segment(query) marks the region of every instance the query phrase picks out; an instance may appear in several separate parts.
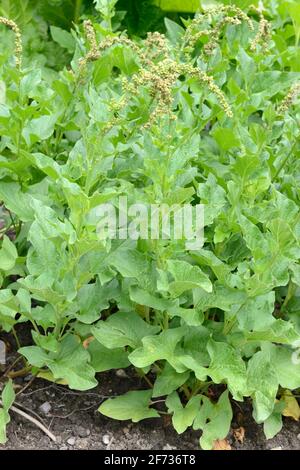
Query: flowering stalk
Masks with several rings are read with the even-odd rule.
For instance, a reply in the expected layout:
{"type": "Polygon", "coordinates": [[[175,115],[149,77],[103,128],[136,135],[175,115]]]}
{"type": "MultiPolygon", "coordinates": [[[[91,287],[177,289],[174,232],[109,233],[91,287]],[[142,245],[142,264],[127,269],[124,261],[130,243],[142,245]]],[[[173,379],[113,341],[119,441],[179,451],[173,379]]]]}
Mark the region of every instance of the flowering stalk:
{"type": "Polygon", "coordinates": [[[300,82],[296,82],[298,83],[293,84],[288,93],[278,108],[278,113],[280,114],[284,114],[292,105],[294,101],[300,93],[300,82]]]}
{"type": "Polygon", "coordinates": [[[226,6],[224,5],[216,8],[212,8],[207,10],[202,14],[196,16],[186,30],[184,43],[186,44],[185,52],[191,53],[200,37],[206,35],[210,37],[209,43],[205,47],[205,53],[211,53],[214,48],[215,48],[221,32],[223,28],[226,24],[240,25],[244,20],[248,25],[250,30],[253,31],[254,29],[252,20],[248,16],[248,15],[239,8],[230,5],[226,6]],[[217,24],[214,28],[210,29],[198,30],[205,22],[211,22],[213,16],[217,16],[220,15],[225,15],[217,24]]]}
{"type": "Polygon", "coordinates": [[[260,9],[252,5],[250,8],[256,12],[259,16],[260,19],[257,33],[250,46],[250,50],[254,52],[259,44],[261,44],[263,48],[263,49],[267,49],[269,39],[270,39],[271,34],[271,30],[269,22],[264,18],[261,7],[260,9]]]}
{"type": "Polygon", "coordinates": [[[128,96],[134,96],[138,87],[143,86],[148,87],[150,95],[155,103],[155,109],[151,114],[149,122],[145,125],[148,127],[164,115],[168,115],[172,119],[176,119],[171,110],[173,100],[172,89],[180,75],[188,75],[196,79],[207,86],[210,91],[217,97],[221,106],[228,117],[232,117],[232,112],[228,103],[222,91],[214,82],[213,78],[191,64],[181,63],[169,57],[169,50],[167,41],[165,36],[157,32],[148,34],[142,48],[137,45],[125,36],[110,36],[106,38],[99,44],[97,43],[94,30],[90,21],[86,21],[84,24],[86,35],[90,45],[90,50],[80,62],[81,69],[90,61],[99,59],[102,52],[116,45],[124,45],[130,48],[137,56],[140,62],[140,66],[139,71],[132,76],[130,80],[124,77],[122,80],[122,86],[127,97],[123,97],[117,102],[114,100],[111,107],[114,117],[112,121],[108,123],[108,129],[117,121],[119,112],[128,102],[128,96]]]}
{"type": "Polygon", "coordinates": [[[17,24],[13,21],[4,17],[0,17],[0,23],[8,27],[14,32],[15,36],[15,47],[16,65],[18,69],[21,69],[22,61],[22,39],[20,30],[17,24]]]}

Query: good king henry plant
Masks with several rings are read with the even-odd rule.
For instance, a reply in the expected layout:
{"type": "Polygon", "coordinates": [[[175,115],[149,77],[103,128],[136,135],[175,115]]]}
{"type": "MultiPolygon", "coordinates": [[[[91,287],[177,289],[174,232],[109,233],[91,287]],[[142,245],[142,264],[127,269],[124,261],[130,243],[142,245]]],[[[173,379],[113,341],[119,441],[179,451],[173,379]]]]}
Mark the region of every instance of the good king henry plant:
{"type": "MultiPolygon", "coordinates": [[[[144,387],[104,401],[98,410],[107,417],[135,422],[169,412],[175,430],[181,434],[189,427],[201,431],[200,446],[211,450],[215,440],[227,437],[233,415],[231,403],[251,400],[256,423],[263,423],[266,436],[270,438],[281,429],[287,393],[300,387],[300,364],[295,354],[300,338],[300,319],[299,110],[297,103],[299,72],[292,57],[296,50],[291,46],[283,58],[279,50],[278,30],[264,18],[262,12],[252,7],[247,14],[235,7],[224,7],[206,11],[185,22],[185,29],[166,19],[167,36],[150,32],[145,40],[131,40],[124,34],[113,33],[110,27],[85,21],[82,35],[78,29],[69,37],[76,50],[71,65],[59,73],[48,74],[32,66],[22,68],[21,36],[17,25],[1,17],[0,21],[14,30],[16,42],[15,60],[0,56],[0,189],[1,207],[0,292],[0,327],[16,336],[23,329],[31,329],[32,345],[19,347],[18,353],[26,359],[26,371],[77,390],[89,390],[105,379],[99,372],[129,367],[145,378],[144,387]],[[99,233],[99,207],[110,207],[118,213],[120,197],[130,205],[177,207],[170,217],[174,223],[182,206],[202,204],[204,211],[204,238],[202,246],[187,248],[186,238],[111,235],[99,233]]],[[[0,425],[2,443],[13,397],[12,384],[8,382],[3,392],[0,425]]],[[[128,214],[128,224],[138,225],[136,215],[128,214]]]]}

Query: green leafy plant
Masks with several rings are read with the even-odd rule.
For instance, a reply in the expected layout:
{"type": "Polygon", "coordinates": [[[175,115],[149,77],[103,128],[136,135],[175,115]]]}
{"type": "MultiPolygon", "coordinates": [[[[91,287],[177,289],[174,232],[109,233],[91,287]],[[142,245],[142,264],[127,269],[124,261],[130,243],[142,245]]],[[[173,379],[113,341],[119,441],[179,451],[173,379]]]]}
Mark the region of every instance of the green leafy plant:
{"type": "Polygon", "coordinates": [[[0,411],[0,444],[4,444],[6,441],[6,426],[10,421],[9,410],[13,403],[15,398],[15,393],[13,387],[11,379],[5,386],[3,390],[1,395],[0,406],[1,406],[0,411]]]}
{"type": "MultiPolygon", "coordinates": [[[[184,27],[166,19],[167,36],[152,32],[143,40],[131,40],[123,33],[113,32],[111,21],[116,2],[96,2],[105,22],[94,24],[88,20],[72,34],[74,56],[68,67],[47,77],[35,67],[17,68],[18,63],[1,55],[0,110],[0,198],[2,202],[0,265],[0,327],[16,336],[20,327],[31,329],[32,345],[18,348],[26,363],[25,372],[81,390],[93,389],[102,378],[97,372],[130,367],[145,380],[145,387],[103,402],[98,411],[118,420],[156,418],[165,413],[171,414],[174,428],[180,434],[190,427],[203,432],[199,442],[203,449],[212,449],[215,440],[225,438],[232,420],[232,401],[252,400],[254,420],[263,424],[268,438],[280,430],[286,391],[300,389],[300,365],[292,361],[294,344],[300,339],[299,306],[300,269],[299,164],[299,72],[295,58],[295,31],[291,32],[289,19],[270,8],[266,14],[277,19],[271,24],[257,7],[244,11],[231,5],[197,14],[194,19],[184,19],[184,27]],[[120,196],[149,208],[154,204],[204,206],[204,247],[188,250],[185,238],[99,237],[97,207],[108,203],[117,209],[120,196]]],[[[3,442],[10,401],[2,396],[1,438],[3,442]]],[[[67,45],[69,38],[52,29],[52,35],[67,45]]]]}

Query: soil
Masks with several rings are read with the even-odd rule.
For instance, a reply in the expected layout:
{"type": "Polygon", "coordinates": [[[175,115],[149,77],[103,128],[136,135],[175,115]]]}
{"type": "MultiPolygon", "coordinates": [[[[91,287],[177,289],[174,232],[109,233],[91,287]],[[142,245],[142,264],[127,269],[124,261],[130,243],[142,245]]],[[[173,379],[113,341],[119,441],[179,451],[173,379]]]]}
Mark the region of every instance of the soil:
{"type": "MultiPolygon", "coordinates": [[[[188,431],[181,435],[177,435],[170,423],[169,419],[152,419],[136,424],[129,422],[114,421],[101,415],[97,410],[101,402],[107,397],[123,393],[137,386],[136,379],[129,377],[118,377],[114,371],[108,374],[102,374],[101,385],[89,392],[74,392],[64,387],[38,379],[17,398],[17,403],[30,413],[35,412],[50,431],[56,436],[57,442],[53,442],[34,425],[12,412],[10,425],[8,427],[8,441],[5,446],[0,446],[0,450],[41,449],[88,449],[133,450],[139,449],[150,450],[197,450],[200,432],[188,431]]],[[[274,438],[268,441],[264,436],[262,428],[252,420],[250,407],[246,404],[239,408],[234,403],[235,415],[231,433],[227,439],[232,449],[243,450],[268,449],[281,450],[300,450],[300,427],[298,423],[289,419],[285,419],[283,430],[274,438]],[[236,440],[234,430],[242,426],[246,432],[243,444],[236,440]]],[[[18,383],[24,387],[24,381],[19,379],[18,383]]]]}
{"type": "MultiPolygon", "coordinates": [[[[16,393],[27,386],[16,398],[16,405],[37,418],[56,436],[56,442],[51,441],[44,433],[33,424],[11,411],[11,422],[7,428],[8,441],[4,446],[0,446],[0,450],[58,449],[63,450],[74,449],[139,450],[198,450],[201,432],[190,430],[180,435],[175,432],[168,416],[158,419],[149,419],[136,424],[126,421],[116,421],[105,417],[97,411],[98,407],[106,398],[125,393],[130,390],[146,388],[142,378],[137,378],[135,371],[127,370],[98,374],[99,386],[87,392],[75,392],[66,387],[39,379],[32,380],[31,375],[13,380],[17,386],[16,393]]],[[[262,426],[255,423],[251,415],[251,407],[249,402],[241,403],[233,402],[234,417],[231,430],[227,440],[233,450],[300,450],[300,424],[290,418],[284,418],[284,425],[282,431],[271,440],[266,440],[263,431],[262,426]],[[243,443],[237,440],[237,428],[245,432],[243,443]]],[[[13,352],[9,358],[8,362],[12,361],[14,357],[13,352]]]]}

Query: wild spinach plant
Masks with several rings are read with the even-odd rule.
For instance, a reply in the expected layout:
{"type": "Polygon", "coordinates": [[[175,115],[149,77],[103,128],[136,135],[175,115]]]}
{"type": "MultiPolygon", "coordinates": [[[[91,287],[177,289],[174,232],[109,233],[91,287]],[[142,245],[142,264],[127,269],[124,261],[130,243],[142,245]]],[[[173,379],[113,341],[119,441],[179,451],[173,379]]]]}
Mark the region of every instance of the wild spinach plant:
{"type": "MultiPolygon", "coordinates": [[[[0,294],[0,327],[17,338],[21,328],[31,329],[32,346],[19,345],[19,353],[26,361],[24,373],[65,384],[75,390],[89,390],[105,379],[99,372],[130,367],[145,379],[145,387],[105,401],[98,411],[117,420],[154,418],[167,411],[178,434],[190,427],[201,431],[200,446],[211,450],[215,440],[225,438],[231,428],[233,401],[251,400],[256,423],[262,423],[268,439],[281,429],[287,396],[297,404],[295,397],[286,393],[300,388],[300,367],[296,348],[300,338],[300,216],[299,112],[298,99],[300,72],[296,58],[297,24],[271,9],[266,13],[254,7],[245,12],[231,5],[203,11],[181,26],[167,19],[167,36],[152,32],[145,40],[131,40],[124,34],[112,33],[111,26],[115,2],[97,1],[97,7],[106,20],[104,26],[87,21],[73,33],[75,53],[70,66],[46,79],[38,69],[22,65],[21,37],[17,25],[1,17],[0,22],[14,30],[16,42],[15,58],[0,57],[0,193],[1,205],[0,294]],[[185,240],[99,237],[97,207],[109,203],[117,208],[120,197],[127,198],[129,204],[204,204],[204,247],[187,250],[185,240]]],[[[10,381],[3,392],[0,419],[0,438],[3,443],[13,392],[10,381]]]]}

